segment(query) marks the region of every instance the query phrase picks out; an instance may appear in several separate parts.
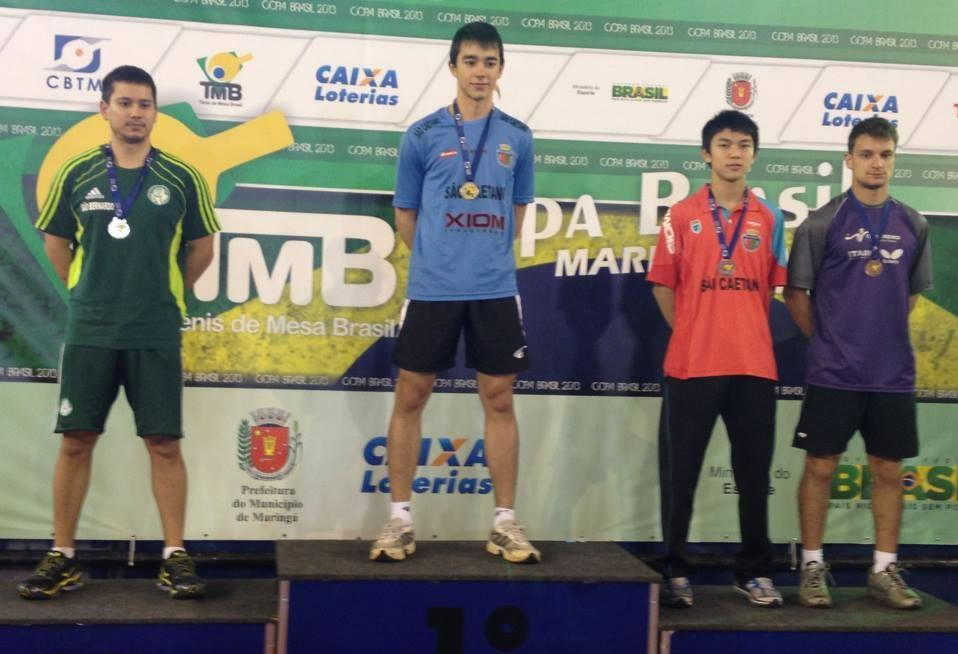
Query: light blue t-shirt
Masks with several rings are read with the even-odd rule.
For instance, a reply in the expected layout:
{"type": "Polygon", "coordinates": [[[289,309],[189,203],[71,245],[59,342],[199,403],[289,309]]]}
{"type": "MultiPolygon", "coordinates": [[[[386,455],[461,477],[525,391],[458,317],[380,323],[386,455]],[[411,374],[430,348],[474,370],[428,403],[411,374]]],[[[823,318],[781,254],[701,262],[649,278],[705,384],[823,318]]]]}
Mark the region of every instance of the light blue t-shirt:
{"type": "MultiPolygon", "coordinates": [[[[465,181],[465,171],[454,118],[445,107],[409,126],[401,142],[393,207],[418,210],[407,292],[408,299],[436,301],[490,299],[514,296],[517,292],[513,243],[515,231],[514,204],[527,204],[534,200],[534,150],[531,130],[521,122],[494,108],[485,147],[473,181],[480,187],[480,196],[472,200],[461,199],[458,189],[465,181]]],[[[464,122],[468,155],[473,161],[485,119],[464,122]]]]}

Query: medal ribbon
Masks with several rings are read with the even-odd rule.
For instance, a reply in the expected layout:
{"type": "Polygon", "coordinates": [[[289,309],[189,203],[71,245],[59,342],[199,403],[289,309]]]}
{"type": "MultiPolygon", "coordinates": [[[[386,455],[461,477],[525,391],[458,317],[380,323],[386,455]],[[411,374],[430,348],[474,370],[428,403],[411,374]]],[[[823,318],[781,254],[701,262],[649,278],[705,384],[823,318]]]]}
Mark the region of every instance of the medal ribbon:
{"type": "Polygon", "coordinates": [[[720,211],[710,187],[708,195],[710,208],[719,244],[722,249],[722,260],[731,260],[734,250],[738,243],[740,233],[748,207],[749,197],[747,189],[743,200],[741,212],[734,230],[730,245],[726,242],[724,229],[721,222],[720,211]]]}
{"type": "Polygon", "coordinates": [[[492,116],[494,109],[490,110],[489,114],[486,119],[475,154],[474,159],[470,162],[466,145],[467,143],[463,125],[463,119],[456,99],[453,103],[454,116],[457,132],[460,151],[462,155],[464,166],[466,182],[473,182],[484,148],[488,134],[492,116]]]}
{"type": "Polygon", "coordinates": [[[146,178],[156,150],[151,147],[134,185],[126,199],[121,199],[120,195],[114,158],[112,149],[110,145],[105,145],[103,149],[106,159],[106,166],[109,185],[113,201],[115,217],[120,220],[124,220],[138,195],[146,178]]]}
{"type": "Polygon", "coordinates": [[[892,202],[887,198],[883,206],[878,231],[874,230],[865,207],[855,196],[853,192],[849,191],[848,195],[851,202],[856,208],[862,222],[872,239],[872,250],[871,259],[875,260],[879,260],[879,250],[881,237],[887,228],[892,202]]]}

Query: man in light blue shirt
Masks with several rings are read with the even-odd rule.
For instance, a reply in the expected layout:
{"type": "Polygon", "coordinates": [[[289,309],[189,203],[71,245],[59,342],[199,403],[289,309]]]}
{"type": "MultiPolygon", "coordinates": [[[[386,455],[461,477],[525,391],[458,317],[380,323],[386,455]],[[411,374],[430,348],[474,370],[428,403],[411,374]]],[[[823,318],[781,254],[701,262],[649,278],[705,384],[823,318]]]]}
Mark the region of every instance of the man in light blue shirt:
{"type": "Polygon", "coordinates": [[[485,416],[485,450],[496,502],[495,520],[485,549],[512,562],[539,562],[541,553],[529,543],[514,514],[517,473],[518,429],[513,407],[512,389],[516,374],[529,365],[517,286],[513,246],[526,206],[534,200],[534,158],[532,134],[527,126],[492,106],[504,62],[502,39],[494,27],[478,21],[459,28],[451,44],[449,69],[457,81],[456,100],[413,124],[403,137],[400,149],[394,205],[397,230],[411,252],[408,287],[394,359],[399,369],[394,408],[388,431],[388,465],[393,513],[369,552],[372,560],[401,560],[416,550],[410,499],[420,444],[422,414],[438,372],[453,366],[460,334],[465,333],[466,365],[476,369],[479,393],[485,416]]]}

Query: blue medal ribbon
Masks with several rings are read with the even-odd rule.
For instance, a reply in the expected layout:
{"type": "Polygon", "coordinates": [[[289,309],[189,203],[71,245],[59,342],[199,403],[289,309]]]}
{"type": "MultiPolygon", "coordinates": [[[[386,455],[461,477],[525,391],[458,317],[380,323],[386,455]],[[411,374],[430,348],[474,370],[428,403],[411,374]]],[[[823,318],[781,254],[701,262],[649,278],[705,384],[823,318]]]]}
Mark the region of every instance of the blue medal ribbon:
{"type": "Polygon", "coordinates": [[[883,205],[879,226],[877,230],[873,229],[872,225],[865,207],[857,198],[852,191],[848,191],[848,196],[852,204],[857,210],[863,225],[870,235],[872,242],[872,250],[871,259],[875,260],[879,260],[880,256],[879,251],[881,238],[887,228],[892,202],[888,197],[883,205]]]}
{"type": "Polygon", "coordinates": [[[471,184],[474,180],[476,171],[478,168],[487,138],[491,122],[492,115],[495,110],[491,109],[487,117],[472,162],[468,156],[467,143],[463,125],[463,118],[456,99],[453,102],[454,118],[456,126],[459,146],[461,154],[463,158],[466,182],[471,184]]]}
{"type": "Polygon", "coordinates": [[[719,244],[722,252],[721,256],[722,260],[730,261],[735,248],[738,242],[741,229],[748,209],[749,197],[747,189],[743,200],[741,212],[734,230],[730,245],[726,242],[724,229],[721,223],[720,211],[713,194],[711,188],[708,188],[708,195],[710,208],[719,244]]]}
{"type": "Polygon", "coordinates": [[[116,167],[112,147],[108,144],[103,147],[106,160],[107,175],[114,206],[114,214],[117,220],[124,220],[137,197],[147,176],[151,164],[155,154],[155,149],[151,147],[133,187],[125,199],[121,199],[117,178],[116,167]]]}

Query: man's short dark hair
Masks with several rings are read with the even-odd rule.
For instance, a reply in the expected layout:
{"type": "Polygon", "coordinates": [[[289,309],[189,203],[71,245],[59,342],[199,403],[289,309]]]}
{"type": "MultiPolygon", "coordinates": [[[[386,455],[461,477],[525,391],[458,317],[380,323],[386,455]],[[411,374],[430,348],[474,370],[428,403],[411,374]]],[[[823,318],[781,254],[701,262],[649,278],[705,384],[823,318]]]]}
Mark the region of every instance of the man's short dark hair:
{"type": "Polygon", "coordinates": [[[878,116],[872,116],[854,125],[848,137],[848,152],[852,154],[855,143],[860,136],[867,135],[877,139],[891,139],[897,148],[898,138],[897,128],[885,118],[878,116]]]}
{"type": "Polygon", "coordinates": [[[719,132],[728,129],[734,132],[749,135],[753,141],[754,150],[757,154],[759,147],[758,125],[747,115],[737,110],[724,110],[711,118],[704,126],[702,130],[702,150],[709,152],[712,139],[719,132]]]}
{"type": "Polygon", "coordinates": [[[103,78],[102,85],[102,100],[108,104],[113,93],[116,82],[130,83],[149,86],[152,92],[153,99],[155,104],[157,95],[156,86],[153,79],[149,73],[142,69],[135,66],[125,65],[116,68],[109,73],[103,78]]]}
{"type": "Polygon", "coordinates": [[[485,48],[498,47],[500,61],[500,65],[504,64],[504,55],[503,42],[496,28],[485,22],[471,22],[458,29],[453,38],[450,49],[450,63],[455,66],[462,42],[474,42],[485,48]]]}

